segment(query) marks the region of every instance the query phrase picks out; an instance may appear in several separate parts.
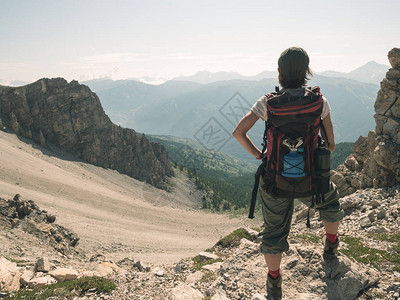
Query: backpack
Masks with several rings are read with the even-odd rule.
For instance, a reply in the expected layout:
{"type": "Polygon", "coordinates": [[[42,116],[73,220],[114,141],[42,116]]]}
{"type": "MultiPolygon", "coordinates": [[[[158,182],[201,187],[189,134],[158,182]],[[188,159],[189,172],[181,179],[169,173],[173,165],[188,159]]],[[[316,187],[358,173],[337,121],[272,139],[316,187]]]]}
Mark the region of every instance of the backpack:
{"type": "Polygon", "coordinates": [[[256,181],[253,190],[249,218],[254,218],[254,211],[260,177],[263,177],[262,190],[275,197],[300,198],[315,195],[320,199],[323,195],[318,186],[318,179],[319,173],[315,170],[314,152],[318,148],[320,127],[324,129],[321,121],[322,105],[323,107],[322,96],[319,87],[303,87],[303,88],[280,91],[277,87],[275,92],[266,95],[267,117],[263,139],[263,154],[267,148],[267,153],[256,173],[256,181]]]}

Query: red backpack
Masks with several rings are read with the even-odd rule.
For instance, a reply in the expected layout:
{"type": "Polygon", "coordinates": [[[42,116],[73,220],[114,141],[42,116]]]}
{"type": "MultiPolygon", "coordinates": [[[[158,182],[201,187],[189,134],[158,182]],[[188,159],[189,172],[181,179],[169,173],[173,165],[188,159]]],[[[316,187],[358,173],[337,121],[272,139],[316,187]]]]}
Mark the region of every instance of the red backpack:
{"type": "Polygon", "coordinates": [[[263,179],[262,189],[271,195],[276,197],[299,198],[318,194],[320,189],[316,186],[318,182],[314,164],[314,153],[318,146],[318,139],[321,126],[322,98],[319,87],[303,88],[285,90],[267,94],[267,120],[265,124],[264,140],[262,153],[267,149],[266,155],[256,174],[256,183],[253,190],[253,196],[250,208],[249,218],[254,218],[254,210],[260,175],[263,179]]]}

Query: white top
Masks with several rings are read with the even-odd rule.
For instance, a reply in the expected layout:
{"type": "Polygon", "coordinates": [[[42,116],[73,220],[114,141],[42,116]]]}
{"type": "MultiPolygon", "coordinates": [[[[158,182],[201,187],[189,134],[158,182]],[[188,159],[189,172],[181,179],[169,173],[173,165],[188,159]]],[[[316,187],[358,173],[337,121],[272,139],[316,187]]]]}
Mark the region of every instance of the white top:
{"type": "MultiPolygon", "coordinates": [[[[265,95],[258,99],[251,109],[251,111],[255,113],[258,117],[265,121],[267,120],[267,111],[266,102],[267,98],[265,95]]],[[[330,106],[326,98],[322,96],[322,109],[321,118],[324,119],[330,112],[330,106]]]]}

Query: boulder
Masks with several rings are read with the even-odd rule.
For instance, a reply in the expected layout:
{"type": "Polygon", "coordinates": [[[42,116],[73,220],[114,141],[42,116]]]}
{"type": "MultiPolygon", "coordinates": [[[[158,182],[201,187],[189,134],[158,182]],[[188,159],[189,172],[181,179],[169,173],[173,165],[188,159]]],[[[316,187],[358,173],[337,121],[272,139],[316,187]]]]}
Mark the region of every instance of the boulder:
{"type": "Polygon", "coordinates": [[[101,262],[101,263],[97,265],[96,271],[103,277],[109,276],[115,272],[116,273],[120,273],[121,269],[115,264],[111,262],[101,262]]]}
{"type": "Polygon", "coordinates": [[[37,277],[35,277],[31,279],[27,282],[27,286],[31,288],[35,288],[44,286],[57,283],[57,280],[53,277],[49,275],[45,275],[47,276],[37,277]]]}
{"type": "Polygon", "coordinates": [[[48,258],[47,257],[43,257],[38,259],[35,264],[35,272],[44,272],[46,273],[50,271],[50,263],[48,258]]]}
{"type": "Polygon", "coordinates": [[[78,278],[79,273],[75,270],[67,268],[58,268],[60,269],[53,270],[49,272],[49,275],[56,279],[59,282],[69,281],[78,278]]]}
{"type": "Polygon", "coordinates": [[[16,263],[12,262],[11,262],[3,257],[0,257],[0,292],[14,292],[19,290],[20,288],[20,273],[18,268],[17,267],[16,263]]]}
{"type": "Polygon", "coordinates": [[[169,294],[167,299],[170,300],[189,300],[187,299],[196,300],[201,300],[203,299],[203,295],[200,291],[195,289],[184,283],[182,283],[177,286],[171,290],[170,294],[169,294]]]}
{"type": "Polygon", "coordinates": [[[189,275],[187,277],[185,281],[186,284],[190,286],[193,286],[198,282],[204,277],[204,273],[201,271],[196,271],[196,272],[189,275]]]}
{"type": "Polygon", "coordinates": [[[197,255],[201,258],[199,259],[206,260],[215,260],[219,258],[219,256],[215,254],[208,252],[201,252],[197,255]]]}

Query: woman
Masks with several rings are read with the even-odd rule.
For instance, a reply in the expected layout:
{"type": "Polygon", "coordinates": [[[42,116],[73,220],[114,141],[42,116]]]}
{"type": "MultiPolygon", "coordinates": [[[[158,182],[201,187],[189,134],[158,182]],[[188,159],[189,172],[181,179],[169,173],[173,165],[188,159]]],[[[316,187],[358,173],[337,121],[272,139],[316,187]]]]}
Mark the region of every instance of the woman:
{"type": "MultiPolygon", "coordinates": [[[[264,222],[264,228],[260,249],[264,256],[268,267],[267,288],[268,299],[281,299],[282,295],[280,268],[282,253],[290,249],[287,241],[293,212],[294,198],[281,198],[273,196],[260,189],[264,222]]],[[[284,91],[296,94],[302,91],[312,73],[309,68],[309,57],[304,49],[297,47],[291,47],[282,52],[278,61],[279,82],[284,91]]],[[[320,217],[327,233],[323,239],[324,247],[323,259],[336,259],[339,241],[337,235],[339,222],[343,217],[343,211],[338,200],[339,196],[335,185],[331,182],[329,192],[324,195],[325,201],[312,207],[319,211],[320,217]]],[[[267,97],[263,96],[255,103],[251,109],[239,122],[234,130],[233,135],[245,149],[248,153],[261,160],[266,154],[261,152],[248,137],[247,133],[254,125],[258,119],[267,120],[267,97]]],[[[334,133],[330,115],[330,107],[328,101],[323,97],[321,118],[326,131],[325,138],[331,152],[335,149],[334,133]]],[[[313,205],[312,196],[298,199],[309,207],[313,205]]]]}

